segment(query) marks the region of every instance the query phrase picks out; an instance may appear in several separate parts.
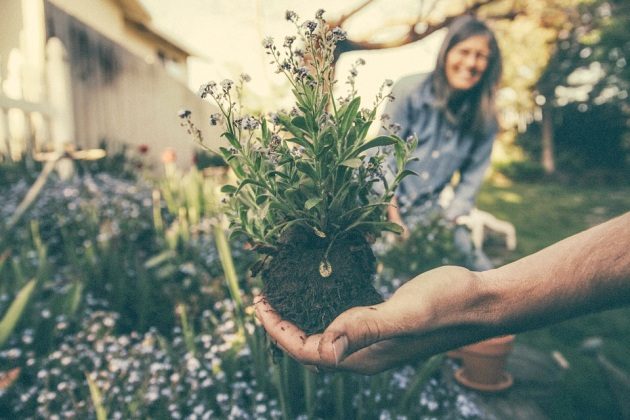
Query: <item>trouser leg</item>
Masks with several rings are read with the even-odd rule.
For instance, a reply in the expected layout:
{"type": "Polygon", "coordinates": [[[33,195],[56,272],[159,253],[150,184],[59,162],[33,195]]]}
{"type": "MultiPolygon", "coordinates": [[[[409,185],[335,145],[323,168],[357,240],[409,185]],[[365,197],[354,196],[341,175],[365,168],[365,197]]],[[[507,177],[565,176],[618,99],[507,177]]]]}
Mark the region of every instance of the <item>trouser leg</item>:
{"type": "Polygon", "coordinates": [[[469,229],[464,226],[456,226],[454,230],[454,243],[457,250],[463,254],[466,259],[467,265],[466,263],[467,268],[476,271],[483,271],[495,268],[482,249],[475,249],[472,242],[472,237],[469,229]]]}

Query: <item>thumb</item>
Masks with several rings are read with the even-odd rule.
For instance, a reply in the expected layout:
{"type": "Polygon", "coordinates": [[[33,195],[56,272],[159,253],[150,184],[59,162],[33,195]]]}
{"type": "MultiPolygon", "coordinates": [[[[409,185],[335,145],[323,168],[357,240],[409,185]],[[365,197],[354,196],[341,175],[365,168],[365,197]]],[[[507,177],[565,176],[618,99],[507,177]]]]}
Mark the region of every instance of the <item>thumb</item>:
{"type": "Polygon", "coordinates": [[[354,352],[386,338],[387,333],[387,329],[382,317],[382,304],[365,307],[357,307],[347,310],[336,318],[323,333],[319,343],[318,350],[320,358],[325,365],[332,366],[337,366],[347,357],[354,352]]]}

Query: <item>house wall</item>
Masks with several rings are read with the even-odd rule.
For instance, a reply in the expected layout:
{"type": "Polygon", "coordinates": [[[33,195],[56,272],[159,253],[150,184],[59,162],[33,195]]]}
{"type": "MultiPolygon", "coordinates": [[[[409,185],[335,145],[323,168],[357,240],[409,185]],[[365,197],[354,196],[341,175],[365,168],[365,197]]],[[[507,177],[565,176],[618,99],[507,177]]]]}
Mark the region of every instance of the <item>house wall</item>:
{"type": "Polygon", "coordinates": [[[153,37],[136,29],[131,25],[125,22],[123,12],[117,4],[112,0],[47,0],[56,6],[112,40],[122,45],[130,51],[150,63],[161,61],[158,57],[158,51],[161,51],[174,60],[181,68],[178,73],[186,72],[186,57],[175,51],[171,48],[161,43],[153,37]]]}
{"type": "MultiPolygon", "coordinates": [[[[163,66],[157,63],[150,64],[128,51],[125,46],[115,42],[52,4],[48,4],[46,10],[48,35],[60,39],[66,48],[71,80],[76,143],[81,149],[99,147],[104,140],[111,148],[118,144],[126,144],[135,147],[141,145],[149,145],[149,152],[154,161],[158,161],[165,149],[172,148],[177,152],[179,165],[185,167],[191,164],[192,154],[196,147],[192,139],[179,124],[178,111],[182,108],[191,109],[198,126],[206,126],[203,122],[209,114],[216,111],[206,102],[197,97],[185,84],[175,80],[163,66]]],[[[219,133],[206,130],[211,144],[217,142],[219,133]]]]}
{"type": "Polygon", "coordinates": [[[104,140],[111,149],[120,144],[130,145],[132,150],[140,144],[149,146],[149,158],[158,163],[162,152],[169,148],[176,149],[178,166],[190,166],[193,152],[197,147],[180,123],[177,114],[181,108],[191,109],[195,123],[206,132],[206,138],[215,148],[220,134],[204,123],[208,115],[216,111],[210,104],[200,99],[160,61],[147,62],[146,56],[153,53],[150,45],[126,33],[122,13],[112,0],[0,0],[0,60],[2,80],[0,94],[0,159],[9,154],[17,158],[20,153],[30,150],[50,149],[59,142],[72,142],[82,149],[99,147],[104,140]],[[51,72],[51,54],[44,62],[44,40],[52,37],[58,38],[63,46],[59,50],[55,75],[67,77],[67,83],[61,83],[51,72]],[[60,133],[55,128],[61,117],[58,113],[63,109],[71,109],[63,114],[69,116],[63,136],[51,135],[60,133]],[[8,56],[13,56],[11,79],[7,80],[8,56]],[[55,99],[66,95],[68,99],[61,108],[55,99]]]}
{"type": "Polygon", "coordinates": [[[13,49],[20,49],[20,34],[22,30],[23,20],[21,2],[12,0],[1,0],[0,27],[0,79],[6,79],[7,75],[7,66],[9,55],[13,49]]]}
{"type": "Polygon", "coordinates": [[[112,0],[48,0],[57,7],[86,24],[88,26],[103,34],[112,40],[124,46],[132,52],[150,62],[155,61],[155,46],[148,44],[135,34],[131,33],[126,29],[122,10],[112,0]]]}

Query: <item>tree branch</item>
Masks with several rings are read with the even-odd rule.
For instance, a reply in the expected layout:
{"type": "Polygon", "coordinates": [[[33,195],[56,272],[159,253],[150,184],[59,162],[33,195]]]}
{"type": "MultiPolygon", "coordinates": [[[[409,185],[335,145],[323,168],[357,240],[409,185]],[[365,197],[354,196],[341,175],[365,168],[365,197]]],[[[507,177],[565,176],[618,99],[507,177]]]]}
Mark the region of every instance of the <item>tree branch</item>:
{"type": "Polygon", "coordinates": [[[373,3],[374,0],[366,0],[364,2],[348,12],[344,14],[335,21],[330,22],[332,27],[333,26],[337,26],[342,27],[343,24],[350,18],[372,3],[373,3]]]}
{"type": "MultiPolygon", "coordinates": [[[[391,41],[377,42],[366,40],[357,40],[347,39],[338,43],[335,53],[337,58],[342,54],[346,52],[364,50],[374,50],[398,47],[412,43],[421,40],[438,31],[448,26],[462,14],[448,17],[438,23],[430,24],[421,32],[416,31],[416,26],[422,22],[417,22],[409,27],[409,31],[402,36],[391,41]]],[[[515,11],[511,11],[506,13],[487,16],[486,19],[491,20],[502,20],[507,19],[512,20],[521,13],[515,11]]]]}

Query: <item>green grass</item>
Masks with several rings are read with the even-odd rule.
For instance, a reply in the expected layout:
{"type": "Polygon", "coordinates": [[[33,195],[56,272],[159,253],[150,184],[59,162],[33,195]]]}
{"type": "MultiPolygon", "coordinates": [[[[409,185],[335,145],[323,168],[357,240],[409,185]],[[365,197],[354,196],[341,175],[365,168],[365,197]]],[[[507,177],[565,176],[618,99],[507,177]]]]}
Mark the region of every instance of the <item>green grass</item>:
{"type": "MultiPolygon", "coordinates": [[[[514,224],[516,228],[518,243],[516,251],[508,252],[501,248],[496,237],[491,238],[487,248],[490,255],[499,261],[508,262],[537,251],[564,238],[630,210],[630,187],[617,185],[571,186],[550,181],[535,183],[517,183],[507,186],[499,186],[490,182],[483,187],[478,198],[478,207],[514,224]]],[[[580,346],[584,339],[595,336],[603,337],[604,342],[603,351],[607,358],[630,375],[630,308],[623,308],[583,317],[519,335],[517,341],[545,352],[560,351],[570,363],[570,368],[566,371],[557,391],[558,396],[545,408],[552,419],[602,419],[621,418],[607,381],[607,376],[593,359],[580,352],[580,346]]]]}

